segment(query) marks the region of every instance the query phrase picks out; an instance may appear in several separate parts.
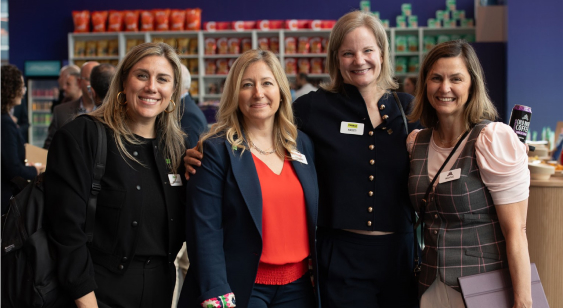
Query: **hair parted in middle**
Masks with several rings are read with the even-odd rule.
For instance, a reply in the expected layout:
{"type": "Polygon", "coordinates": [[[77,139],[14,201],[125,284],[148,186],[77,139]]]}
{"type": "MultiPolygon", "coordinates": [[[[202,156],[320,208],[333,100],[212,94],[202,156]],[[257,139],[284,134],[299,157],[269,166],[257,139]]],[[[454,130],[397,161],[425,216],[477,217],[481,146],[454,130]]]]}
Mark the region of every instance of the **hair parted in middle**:
{"type": "Polygon", "coordinates": [[[324,90],[337,93],[343,91],[344,80],[339,68],[339,63],[338,52],[347,34],[360,27],[365,27],[373,33],[381,54],[383,60],[381,64],[381,72],[377,79],[377,83],[378,87],[384,90],[398,89],[398,83],[393,79],[394,70],[390,60],[390,47],[385,29],[379,20],[371,14],[357,10],[346,14],[337,21],[330,34],[327,50],[327,56],[326,61],[331,80],[329,84],[323,86],[324,90]]]}
{"type": "MultiPolygon", "coordinates": [[[[158,56],[166,58],[173,68],[174,76],[174,88],[171,100],[178,105],[181,95],[181,86],[182,80],[180,70],[180,61],[176,52],[172,47],[164,43],[143,43],[131,49],[117,67],[115,75],[113,78],[105,100],[102,106],[89,114],[112,129],[116,141],[121,154],[134,161],[142,165],[134,156],[127,152],[124,143],[137,144],[143,143],[133,133],[128,126],[127,104],[122,104],[124,95],[119,95],[121,102],[117,98],[119,93],[123,91],[125,82],[127,81],[129,73],[133,66],[146,57],[151,56],[158,56]]],[[[171,159],[171,167],[175,173],[181,163],[181,158],[185,151],[184,139],[185,133],[181,130],[179,122],[180,110],[170,102],[166,109],[173,111],[169,113],[164,111],[159,114],[156,119],[156,130],[160,133],[163,149],[164,157],[171,159]]]]}
{"type": "Polygon", "coordinates": [[[241,81],[245,71],[252,64],[260,61],[265,63],[270,69],[273,74],[280,91],[280,96],[281,100],[279,108],[275,115],[274,124],[274,149],[276,154],[280,157],[285,157],[285,151],[292,152],[296,147],[297,129],[294,123],[291,94],[288,80],[282,67],[277,57],[272,52],[258,49],[246,51],[235,61],[228,74],[226,80],[223,93],[221,97],[219,109],[216,116],[217,122],[211,127],[210,131],[201,137],[200,141],[200,150],[202,150],[202,144],[207,139],[218,136],[224,136],[234,148],[242,148],[243,151],[249,149],[246,143],[243,131],[245,127],[244,117],[239,108],[239,94],[241,86],[241,81]]]}

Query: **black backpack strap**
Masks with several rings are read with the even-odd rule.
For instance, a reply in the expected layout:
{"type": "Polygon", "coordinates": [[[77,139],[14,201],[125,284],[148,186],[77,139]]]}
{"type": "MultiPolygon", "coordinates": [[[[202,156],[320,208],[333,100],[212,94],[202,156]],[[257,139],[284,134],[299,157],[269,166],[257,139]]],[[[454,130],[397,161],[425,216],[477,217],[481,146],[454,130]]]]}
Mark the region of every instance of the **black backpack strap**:
{"type": "Polygon", "coordinates": [[[105,129],[102,123],[94,119],[94,123],[96,124],[98,138],[98,142],[93,173],[93,180],[87,207],[87,210],[85,226],[85,233],[86,233],[88,242],[92,242],[94,233],[95,219],[96,214],[97,198],[98,195],[101,190],[101,186],[100,182],[105,172],[107,149],[107,138],[105,129]]]}

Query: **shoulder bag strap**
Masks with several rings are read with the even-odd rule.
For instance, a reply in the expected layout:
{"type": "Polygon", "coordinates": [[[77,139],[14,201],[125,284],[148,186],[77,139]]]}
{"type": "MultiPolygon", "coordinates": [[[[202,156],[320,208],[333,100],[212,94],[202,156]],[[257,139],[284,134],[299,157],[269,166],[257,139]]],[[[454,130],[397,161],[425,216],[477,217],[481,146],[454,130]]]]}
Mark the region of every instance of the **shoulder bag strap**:
{"type": "Polygon", "coordinates": [[[407,136],[408,136],[409,132],[408,131],[408,124],[405,113],[403,109],[402,105],[396,91],[392,91],[393,95],[401,113],[404,123],[407,136]]]}
{"type": "Polygon", "coordinates": [[[85,226],[85,232],[87,236],[87,241],[92,242],[94,233],[95,219],[96,214],[97,198],[98,195],[101,190],[101,186],[100,181],[105,172],[107,149],[107,138],[105,129],[102,123],[94,119],[94,123],[96,124],[98,140],[95,162],[93,173],[93,180],[87,207],[87,210],[85,226]]]}

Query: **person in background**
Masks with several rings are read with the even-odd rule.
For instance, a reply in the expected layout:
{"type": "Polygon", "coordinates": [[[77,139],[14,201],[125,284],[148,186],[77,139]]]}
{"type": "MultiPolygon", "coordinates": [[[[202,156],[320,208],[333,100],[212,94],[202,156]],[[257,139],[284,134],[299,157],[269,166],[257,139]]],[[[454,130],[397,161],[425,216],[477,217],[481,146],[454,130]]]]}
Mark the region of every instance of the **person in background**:
{"type": "Polygon", "coordinates": [[[271,51],[251,50],[242,54],[235,62],[229,72],[217,116],[217,123],[212,126],[210,132],[201,137],[201,148],[204,153],[201,170],[188,181],[187,195],[188,199],[186,236],[188,253],[191,262],[177,307],[228,307],[255,308],[277,307],[298,308],[319,307],[309,273],[309,256],[312,260],[314,277],[316,278],[316,260],[315,237],[318,195],[313,147],[309,138],[294,126],[288,80],[277,57],[271,51]]]}
{"type": "Polygon", "coordinates": [[[27,180],[31,180],[43,170],[43,167],[30,162],[26,166],[26,155],[23,138],[16,124],[10,115],[10,110],[15,106],[21,104],[25,89],[24,79],[21,71],[15,65],[5,65],[1,67],[1,168],[1,187],[2,193],[1,198],[1,211],[2,215],[6,213],[9,207],[9,201],[14,191],[10,182],[14,177],[19,176],[27,180]]]}
{"type": "MultiPolygon", "coordinates": [[[[80,98],[82,94],[79,83],[80,79],[80,71],[76,72],[72,71],[66,76],[65,81],[63,86],[64,96],[63,103],[71,102],[76,100],[80,98]]],[[[54,107],[53,110],[54,112],[54,107]]]]}
{"type": "Polygon", "coordinates": [[[319,88],[313,86],[310,82],[309,78],[306,73],[301,73],[297,75],[296,80],[296,86],[299,88],[295,91],[294,98],[296,99],[310,92],[315,91],[319,88]]]}
{"type": "MultiPolygon", "coordinates": [[[[79,97],[74,98],[72,94],[68,96],[65,92],[65,88],[67,87],[66,83],[66,79],[67,79],[69,75],[74,74],[78,76],[80,72],[80,68],[75,65],[64,65],[60,70],[58,81],[59,86],[56,92],[58,99],[54,101],[51,107],[51,113],[53,113],[54,109],[57,105],[71,101],[79,97]]],[[[80,91],[75,91],[72,93],[77,93],[80,91]]]]}
{"type": "MultiPolygon", "coordinates": [[[[407,188],[409,160],[405,142],[409,131],[420,126],[416,123],[407,124],[400,109],[408,110],[412,95],[397,92],[398,101],[391,92],[399,86],[393,79],[393,67],[390,61],[387,35],[380,21],[368,13],[353,11],[341,17],[332,29],[327,50],[327,60],[331,81],[329,85],[301,97],[293,104],[297,125],[314,143],[319,187],[318,250],[320,298],[322,307],[417,307],[416,285],[413,277],[414,261],[414,243],[412,211],[407,188]]],[[[190,148],[184,160],[189,173],[197,174],[192,166],[198,166],[203,155],[190,148]]]]}
{"type": "Polygon", "coordinates": [[[184,135],[179,126],[179,111],[175,102],[180,99],[181,85],[180,62],[176,53],[169,45],[161,43],[144,43],[133,48],[119,64],[104,103],[87,116],[80,116],[60,129],[55,136],[48,154],[45,178],[45,212],[50,225],[48,233],[57,253],[59,282],[78,307],[171,307],[176,272],[173,262],[184,241],[185,187],[180,175],[183,171],[182,156],[185,150],[184,135]],[[101,190],[98,195],[93,241],[89,245],[83,228],[92,181],[94,160],[98,137],[94,120],[104,124],[107,134],[107,158],[105,172],[101,180],[101,190]]]}
{"type": "Polygon", "coordinates": [[[105,99],[114,75],[115,75],[116,69],[112,64],[102,63],[92,69],[90,76],[90,84],[91,85],[87,86],[89,96],[94,103],[95,108],[99,108],[102,104],[105,99]]]}
{"type": "Polygon", "coordinates": [[[403,86],[404,92],[409,94],[414,95],[415,93],[417,81],[417,78],[413,76],[409,76],[405,77],[403,86]]]}
{"type": "Polygon", "coordinates": [[[200,135],[207,130],[207,121],[204,114],[190,95],[189,91],[191,84],[191,76],[187,67],[182,64],[182,75],[183,79],[182,90],[182,95],[180,104],[181,116],[181,127],[188,137],[188,147],[191,148],[196,146],[200,135]]]}
{"type": "MultiPolygon", "coordinates": [[[[78,77],[78,81],[80,96],[76,99],[67,103],[61,104],[54,109],[53,116],[48,131],[48,135],[44,143],[43,148],[48,149],[55,134],[60,128],[71,120],[77,115],[93,111],[95,105],[88,92],[88,87],[90,84],[90,75],[93,68],[99,64],[98,62],[92,61],[83,64],[80,73],[78,77]]],[[[67,84],[75,78],[74,74],[70,74],[67,79],[67,84]]],[[[70,95],[69,87],[65,87],[65,93],[70,95]]]]}
{"type": "Polygon", "coordinates": [[[409,117],[410,121],[420,121],[427,129],[412,132],[408,138],[408,147],[411,158],[409,189],[412,203],[424,223],[424,250],[422,254],[422,271],[419,277],[419,293],[422,297],[420,308],[465,307],[457,278],[509,267],[514,293],[514,308],[532,308],[530,263],[526,233],[526,221],[530,180],[526,147],[508,125],[496,121],[497,112],[486,91],[482,67],[473,48],[466,41],[458,40],[439,44],[432,49],[425,58],[419,74],[420,85],[417,89],[413,111],[409,117]],[[452,158],[446,163],[441,174],[436,174],[450,154],[452,158]],[[422,200],[428,188],[432,190],[425,204],[422,200]],[[440,177],[431,188],[431,181],[436,176],[440,177]],[[444,175],[453,174],[450,179],[444,175]]]}

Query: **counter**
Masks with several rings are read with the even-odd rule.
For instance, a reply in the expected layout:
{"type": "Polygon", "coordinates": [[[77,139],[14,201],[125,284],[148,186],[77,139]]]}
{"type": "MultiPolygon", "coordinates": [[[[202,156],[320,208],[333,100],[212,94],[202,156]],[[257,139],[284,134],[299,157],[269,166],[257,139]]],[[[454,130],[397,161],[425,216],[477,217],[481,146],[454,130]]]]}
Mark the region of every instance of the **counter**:
{"type": "Polygon", "coordinates": [[[543,181],[537,180],[531,180],[529,201],[527,219],[527,233],[529,248],[531,262],[536,263],[540,278],[548,300],[550,307],[563,307],[563,268],[563,177],[552,177],[548,180],[543,181]]]}

